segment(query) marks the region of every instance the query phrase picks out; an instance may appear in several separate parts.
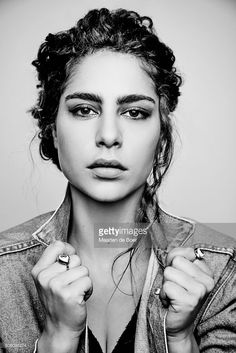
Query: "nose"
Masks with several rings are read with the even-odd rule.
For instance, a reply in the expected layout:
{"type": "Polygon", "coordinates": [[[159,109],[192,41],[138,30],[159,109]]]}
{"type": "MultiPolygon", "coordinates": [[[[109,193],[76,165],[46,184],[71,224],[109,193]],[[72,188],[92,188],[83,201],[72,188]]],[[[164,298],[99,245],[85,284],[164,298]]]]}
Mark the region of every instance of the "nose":
{"type": "Polygon", "coordinates": [[[104,146],[108,148],[114,147],[119,148],[122,146],[122,136],[119,124],[118,117],[114,114],[103,114],[100,118],[98,123],[98,127],[96,135],[96,146],[99,147],[104,147],[104,146]]]}

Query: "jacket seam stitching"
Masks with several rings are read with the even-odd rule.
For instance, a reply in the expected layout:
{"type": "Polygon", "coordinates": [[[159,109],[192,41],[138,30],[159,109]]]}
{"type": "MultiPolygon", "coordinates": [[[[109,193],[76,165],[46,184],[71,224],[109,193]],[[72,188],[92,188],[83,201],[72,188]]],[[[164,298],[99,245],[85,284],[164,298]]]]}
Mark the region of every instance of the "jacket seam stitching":
{"type": "Polygon", "coordinates": [[[210,252],[217,253],[227,254],[231,256],[233,256],[234,251],[232,247],[232,249],[228,248],[226,248],[228,249],[224,248],[225,250],[218,249],[218,250],[206,247],[201,247],[200,245],[200,249],[202,250],[206,250],[210,252]]]}
{"type": "MultiPolygon", "coordinates": [[[[0,256],[2,256],[8,254],[20,252],[24,251],[37,246],[42,245],[38,243],[39,244],[34,244],[24,247],[23,247],[20,249],[10,250],[8,251],[0,252],[0,256]]],[[[13,246],[12,244],[11,246],[13,246]]]]}

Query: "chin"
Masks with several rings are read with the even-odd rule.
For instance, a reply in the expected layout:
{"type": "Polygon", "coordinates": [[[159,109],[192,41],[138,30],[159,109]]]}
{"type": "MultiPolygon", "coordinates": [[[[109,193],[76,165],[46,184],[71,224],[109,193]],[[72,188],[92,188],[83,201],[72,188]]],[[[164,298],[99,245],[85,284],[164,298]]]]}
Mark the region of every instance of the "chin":
{"type": "Polygon", "coordinates": [[[71,179],[71,183],[77,190],[77,191],[83,195],[83,197],[87,198],[96,202],[105,203],[113,203],[121,201],[127,198],[137,191],[141,192],[144,186],[144,182],[130,185],[126,182],[118,183],[111,182],[113,183],[105,182],[107,183],[78,183],[78,180],[74,180],[74,183],[71,179]]]}
{"type": "Polygon", "coordinates": [[[112,203],[117,202],[123,199],[127,196],[127,193],[121,192],[111,192],[107,190],[108,191],[102,192],[97,192],[91,193],[91,189],[88,195],[90,198],[98,202],[105,203],[112,203]]]}

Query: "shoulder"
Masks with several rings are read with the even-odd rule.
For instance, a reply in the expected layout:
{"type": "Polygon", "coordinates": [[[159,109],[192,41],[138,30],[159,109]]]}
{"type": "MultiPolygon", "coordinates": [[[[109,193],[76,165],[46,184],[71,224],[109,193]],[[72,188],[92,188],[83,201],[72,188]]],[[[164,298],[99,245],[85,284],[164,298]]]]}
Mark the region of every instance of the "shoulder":
{"type": "Polygon", "coordinates": [[[0,291],[0,305],[6,298],[7,293],[11,293],[12,298],[16,301],[17,295],[12,293],[18,293],[23,297],[26,292],[35,293],[35,290],[31,273],[32,269],[44,251],[44,245],[34,238],[33,233],[51,216],[51,211],[33,218],[23,223],[6,230],[0,233],[0,281],[3,285],[0,291]]]}
{"type": "Polygon", "coordinates": [[[0,322],[1,339],[3,343],[15,342],[25,348],[25,351],[33,350],[35,339],[40,336],[39,328],[43,323],[45,317],[44,310],[40,301],[38,295],[31,272],[41,255],[43,251],[43,245],[36,240],[32,235],[50,216],[51,212],[38,216],[23,223],[6,230],[0,233],[0,281],[1,285],[0,292],[0,305],[1,309],[0,322]]]}
{"type": "Polygon", "coordinates": [[[169,237],[169,241],[173,240],[177,236],[179,240],[179,246],[192,246],[198,244],[213,246],[220,248],[231,249],[236,249],[236,233],[235,238],[218,231],[204,224],[188,218],[182,217],[177,216],[163,210],[161,210],[161,222],[167,237],[169,237]]]}
{"type": "Polygon", "coordinates": [[[204,258],[207,264],[212,271],[217,282],[221,278],[223,273],[227,274],[234,277],[236,273],[236,238],[227,235],[198,222],[189,219],[176,216],[161,210],[160,224],[163,232],[168,241],[168,249],[170,250],[176,247],[185,247],[200,248],[205,256],[204,258]]]}
{"type": "Polygon", "coordinates": [[[218,231],[204,224],[198,222],[194,222],[194,231],[188,241],[192,243],[207,243],[211,245],[213,245],[220,248],[231,249],[236,249],[236,235],[235,233],[235,238],[218,231]]]}
{"type": "Polygon", "coordinates": [[[43,214],[33,218],[25,222],[10,228],[0,233],[0,255],[10,252],[16,252],[21,249],[27,248],[37,243],[39,243],[31,235],[43,224],[49,219],[53,212],[49,212],[44,214],[43,214]]]}

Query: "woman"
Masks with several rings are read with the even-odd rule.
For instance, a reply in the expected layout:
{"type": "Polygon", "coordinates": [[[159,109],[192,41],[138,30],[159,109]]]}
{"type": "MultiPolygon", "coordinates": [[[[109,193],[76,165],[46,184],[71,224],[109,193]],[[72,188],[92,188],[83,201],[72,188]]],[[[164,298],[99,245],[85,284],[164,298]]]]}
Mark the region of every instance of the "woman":
{"type": "Polygon", "coordinates": [[[155,35],[151,19],[126,10],[111,11],[103,9],[91,11],[70,30],[48,35],[33,63],[39,74],[39,99],[32,112],[39,125],[40,153],[43,158],[52,160],[68,179],[68,188],[62,205],[52,214],[42,215],[1,235],[1,281],[4,285],[1,291],[1,318],[0,324],[2,344],[8,352],[33,352],[34,348],[39,352],[159,352],[234,352],[236,347],[235,318],[235,257],[233,240],[195,223],[168,215],[159,208],[156,192],[170,164],[173,150],[171,114],[177,105],[181,80],[175,69],[173,52],[155,35]],[[126,251],[120,246],[93,246],[99,235],[98,230],[115,225],[131,224],[135,227],[144,222],[146,235],[140,235],[126,251]]]}

